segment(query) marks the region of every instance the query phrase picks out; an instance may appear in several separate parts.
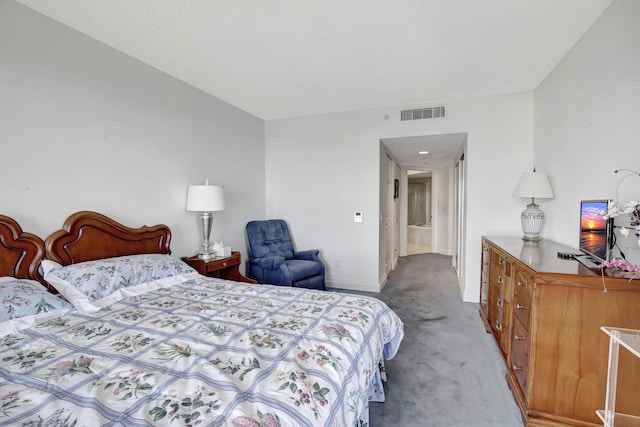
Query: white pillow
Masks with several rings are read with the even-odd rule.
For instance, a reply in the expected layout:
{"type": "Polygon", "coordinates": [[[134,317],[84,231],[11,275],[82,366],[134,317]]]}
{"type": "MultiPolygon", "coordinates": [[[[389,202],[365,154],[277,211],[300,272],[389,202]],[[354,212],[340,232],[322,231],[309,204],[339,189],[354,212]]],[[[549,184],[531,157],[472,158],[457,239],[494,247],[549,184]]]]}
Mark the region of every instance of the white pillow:
{"type": "Polygon", "coordinates": [[[45,287],[36,281],[25,279],[18,279],[11,277],[0,277],[0,330],[2,334],[19,330],[31,326],[38,319],[51,314],[60,315],[73,308],[71,304],[58,295],[51,294],[45,287]]]}
{"type": "Polygon", "coordinates": [[[169,286],[182,281],[182,275],[197,272],[185,263],[169,255],[157,254],[144,254],[110,258],[85,262],[63,266],[51,260],[43,260],[42,264],[45,280],[50,284],[78,309],[87,312],[92,312],[127,297],[141,294],[151,289],[169,286]]]}

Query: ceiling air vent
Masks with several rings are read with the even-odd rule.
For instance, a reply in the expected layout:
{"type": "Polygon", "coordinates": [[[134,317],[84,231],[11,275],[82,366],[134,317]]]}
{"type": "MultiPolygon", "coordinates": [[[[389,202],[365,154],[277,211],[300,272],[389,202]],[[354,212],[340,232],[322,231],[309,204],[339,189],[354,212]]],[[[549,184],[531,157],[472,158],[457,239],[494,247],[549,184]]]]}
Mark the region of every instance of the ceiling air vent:
{"type": "Polygon", "coordinates": [[[419,109],[403,110],[401,112],[401,121],[414,120],[428,119],[437,118],[441,118],[445,117],[445,106],[439,106],[438,107],[420,108],[419,109]]]}

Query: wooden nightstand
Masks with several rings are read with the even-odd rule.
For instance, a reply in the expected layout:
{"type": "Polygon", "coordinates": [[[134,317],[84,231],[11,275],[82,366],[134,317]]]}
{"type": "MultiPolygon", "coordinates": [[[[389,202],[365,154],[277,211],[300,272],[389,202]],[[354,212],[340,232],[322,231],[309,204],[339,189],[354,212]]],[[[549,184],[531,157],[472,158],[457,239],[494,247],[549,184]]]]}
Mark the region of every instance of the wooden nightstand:
{"type": "Polygon", "coordinates": [[[239,267],[241,263],[241,252],[233,251],[230,257],[217,257],[211,260],[207,261],[198,258],[198,256],[187,257],[183,257],[182,260],[200,273],[209,277],[213,277],[255,284],[258,282],[240,274],[239,267]]]}

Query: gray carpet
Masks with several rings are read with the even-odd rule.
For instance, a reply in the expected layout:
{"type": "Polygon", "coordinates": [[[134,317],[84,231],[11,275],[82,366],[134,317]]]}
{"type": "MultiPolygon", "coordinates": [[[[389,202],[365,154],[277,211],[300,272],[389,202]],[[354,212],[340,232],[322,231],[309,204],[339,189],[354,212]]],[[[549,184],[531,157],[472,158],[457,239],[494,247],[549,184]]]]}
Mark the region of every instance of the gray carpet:
{"type": "Polygon", "coordinates": [[[388,304],[405,323],[405,336],[397,355],[385,364],[388,380],[385,384],[386,402],[370,404],[370,427],[396,426],[453,427],[522,427],[521,417],[505,379],[506,368],[491,335],[486,333],[478,311],[478,304],[462,302],[458,283],[451,265],[451,257],[437,254],[419,254],[400,258],[398,267],[390,274],[387,284],[381,293],[372,295],[388,304]]]}

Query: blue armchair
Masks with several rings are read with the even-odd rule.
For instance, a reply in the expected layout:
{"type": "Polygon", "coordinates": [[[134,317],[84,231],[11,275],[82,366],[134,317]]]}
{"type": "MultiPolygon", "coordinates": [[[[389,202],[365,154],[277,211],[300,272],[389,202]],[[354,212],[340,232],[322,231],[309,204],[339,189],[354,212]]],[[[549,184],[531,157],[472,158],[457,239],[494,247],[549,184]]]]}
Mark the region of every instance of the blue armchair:
{"type": "Polygon", "coordinates": [[[324,266],[318,256],[319,250],[296,251],[287,225],[284,220],[277,219],[273,220],[251,221],[246,226],[246,230],[249,246],[248,276],[261,283],[317,289],[325,290],[324,271],[324,266]]]}

